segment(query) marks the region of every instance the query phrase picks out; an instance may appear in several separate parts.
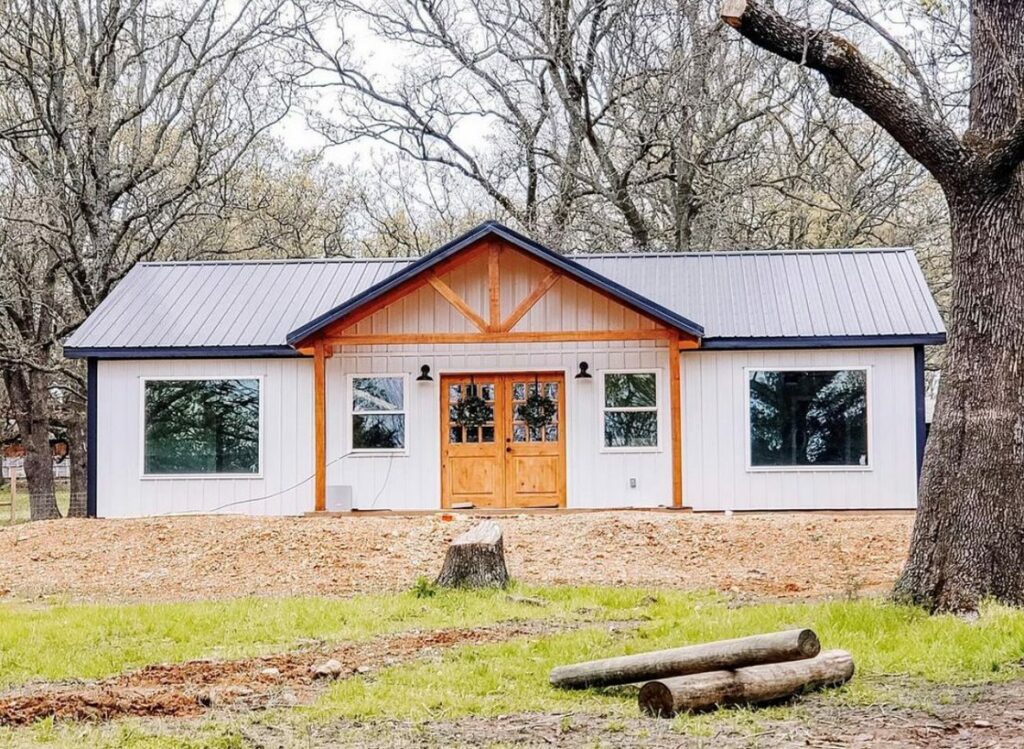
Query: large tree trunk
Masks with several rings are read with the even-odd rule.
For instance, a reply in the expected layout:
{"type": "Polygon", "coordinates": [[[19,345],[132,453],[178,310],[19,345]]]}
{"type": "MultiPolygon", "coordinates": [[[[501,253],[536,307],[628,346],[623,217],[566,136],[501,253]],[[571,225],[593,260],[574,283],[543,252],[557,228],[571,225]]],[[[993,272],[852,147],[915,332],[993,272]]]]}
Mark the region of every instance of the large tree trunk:
{"type": "MultiPolygon", "coordinates": [[[[969,177],[946,191],[951,212],[953,292],[950,319],[951,338],[925,463],[918,514],[909,559],[896,588],[897,596],[938,610],[972,612],[987,595],[1009,604],[1024,605],[1024,186],[1018,157],[969,177]]],[[[1024,91],[1024,20],[1019,3],[1008,0],[974,0],[972,7],[972,79],[969,130],[963,141],[983,143],[982,157],[1007,135],[1020,129],[1024,91]]]]}
{"type": "Polygon", "coordinates": [[[1024,212],[1021,188],[1017,184],[1000,196],[968,195],[952,196],[954,296],[950,312],[952,335],[943,372],[936,417],[931,429],[920,493],[920,503],[909,559],[896,588],[897,597],[946,611],[973,611],[986,595],[1014,605],[1024,605],[1024,368],[1024,212]]]}
{"type": "Polygon", "coordinates": [[[24,466],[30,501],[30,516],[32,520],[60,518],[60,513],[56,503],[54,487],[52,449],[50,443],[49,404],[49,377],[42,372],[24,367],[13,367],[4,370],[4,377],[11,403],[11,409],[19,431],[19,436],[26,451],[24,466]]]}

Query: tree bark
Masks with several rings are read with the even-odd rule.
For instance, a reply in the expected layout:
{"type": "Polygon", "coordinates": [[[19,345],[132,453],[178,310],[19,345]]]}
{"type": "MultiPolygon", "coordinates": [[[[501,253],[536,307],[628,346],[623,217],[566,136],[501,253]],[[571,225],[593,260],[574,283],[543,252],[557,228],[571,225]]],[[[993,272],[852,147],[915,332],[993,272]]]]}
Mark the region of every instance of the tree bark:
{"type": "Polygon", "coordinates": [[[12,413],[18,428],[20,438],[25,450],[24,467],[29,496],[31,520],[43,520],[61,517],[55,500],[52,450],[50,442],[50,435],[48,389],[49,377],[40,371],[26,367],[10,367],[3,370],[4,381],[10,398],[12,413]]]}
{"type": "Polygon", "coordinates": [[[654,679],[762,664],[812,658],[820,652],[820,643],[815,633],[808,629],[792,630],[637,654],[557,667],[550,674],[550,684],[563,688],[584,688],[634,683],[654,679]]]}
{"type": "Polygon", "coordinates": [[[641,710],[647,714],[658,717],[672,717],[681,712],[694,712],[732,704],[760,704],[780,700],[806,691],[840,685],[852,678],[854,671],[853,660],[848,652],[833,649],[811,659],[694,674],[649,682],[640,689],[638,699],[641,710]]]}
{"type": "Polygon", "coordinates": [[[502,530],[494,521],[485,521],[455,539],[449,547],[442,569],[436,581],[438,585],[445,587],[468,588],[506,588],[510,581],[504,558],[502,530]]]}
{"type": "Polygon", "coordinates": [[[892,83],[848,41],[826,30],[808,28],[779,14],[765,0],[724,0],[722,19],[760,47],[819,72],[826,80],[833,95],[847,100],[875,121],[935,177],[944,190],[951,216],[953,280],[949,321],[950,342],[920,487],[919,506],[908,562],[896,586],[895,597],[940,611],[971,612],[988,596],[1013,605],[1024,605],[1024,412],[1024,184],[1020,169],[1024,148],[1024,15],[1012,0],[972,0],[970,124],[962,139],[903,88],[892,83]]]}

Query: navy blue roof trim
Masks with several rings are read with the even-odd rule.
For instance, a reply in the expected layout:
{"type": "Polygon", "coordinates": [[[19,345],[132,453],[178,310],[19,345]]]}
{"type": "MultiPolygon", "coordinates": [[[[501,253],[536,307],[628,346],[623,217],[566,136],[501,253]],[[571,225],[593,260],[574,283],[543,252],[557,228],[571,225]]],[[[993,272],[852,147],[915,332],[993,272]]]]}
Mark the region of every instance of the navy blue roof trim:
{"type": "Polygon", "coordinates": [[[64,347],[65,358],[124,359],[168,359],[191,358],[251,358],[274,357],[295,357],[300,355],[293,347],[285,345],[277,346],[216,346],[194,347],[97,348],[75,347],[64,347]]]}
{"type": "Polygon", "coordinates": [[[417,260],[342,304],[322,314],[288,334],[287,343],[294,345],[320,330],[399,286],[406,281],[436,265],[483,238],[490,235],[499,236],[524,251],[554,266],[579,280],[598,288],[668,325],[699,337],[705,334],[702,326],[677,314],[541,244],[495,221],[488,221],[417,260]]]}
{"type": "Polygon", "coordinates": [[[940,345],[946,343],[946,333],[920,335],[885,335],[851,336],[790,337],[736,338],[706,338],[702,341],[700,350],[747,349],[830,348],[883,347],[894,347],[928,345],[940,345]]]}

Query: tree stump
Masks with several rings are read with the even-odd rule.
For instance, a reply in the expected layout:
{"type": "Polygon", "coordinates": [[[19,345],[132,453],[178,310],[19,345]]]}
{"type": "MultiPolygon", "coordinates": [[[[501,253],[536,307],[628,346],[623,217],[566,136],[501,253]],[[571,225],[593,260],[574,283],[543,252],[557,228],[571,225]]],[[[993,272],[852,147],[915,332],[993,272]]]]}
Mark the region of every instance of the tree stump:
{"type": "Polygon", "coordinates": [[[485,521],[454,539],[448,549],[442,569],[436,581],[439,586],[459,588],[506,588],[510,581],[504,558],[503,537],[500,526],[492,521],[485,521]]]}

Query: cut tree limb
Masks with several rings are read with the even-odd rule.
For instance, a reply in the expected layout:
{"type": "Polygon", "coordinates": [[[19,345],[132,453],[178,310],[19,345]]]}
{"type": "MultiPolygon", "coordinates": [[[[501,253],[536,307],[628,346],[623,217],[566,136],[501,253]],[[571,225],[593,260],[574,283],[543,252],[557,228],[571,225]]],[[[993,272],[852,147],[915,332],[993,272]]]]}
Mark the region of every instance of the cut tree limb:
{"type": "Polygon", "coordinates": [[[443,567],[436,581],[438,585],[446,587],[471,588],[504,588],[508,586],[510,579],[504,559],[503,538],[500,526],[493,521],[485,521],[454,539],[447,552],[443,567]]]}
{"type": "Polygon", "coordinates": [[[681,712],[695,712],[730,704],[756,704],[776,701],[802,692],[843,684],[854,675],[854,663],[849,653],[839,650],[831,650],[811,659],[746,667],[730,671],[720,670],[652,681],[642,686],[638,697],[640,709],[647,714],[660,717],[671,717],[681,712]]]}
{"type": "Polygon", "coordinates": [[[815,70],[825,78],[833,95],[848,100],[889,133],[909,154],[926,168],[944,185],[958,184],[964,178],[972,155],[949,126],[932,116],[926,107],[888,79],[848,40],[826,29],[813,29],[783,16],[764,0],[724,0],[719,14],[722,20],[756,45],[783,58],[815,70]]]}
{"type": "Polygon", "coordinates": [[[811,629],[792,630],[701,644],[557,667],[551,672],[550,681],[553,686],[564,688],[581,688],[618,685],[689,674],[761,664],[812,658],[820,652],[820,641],[811,629]]]}

